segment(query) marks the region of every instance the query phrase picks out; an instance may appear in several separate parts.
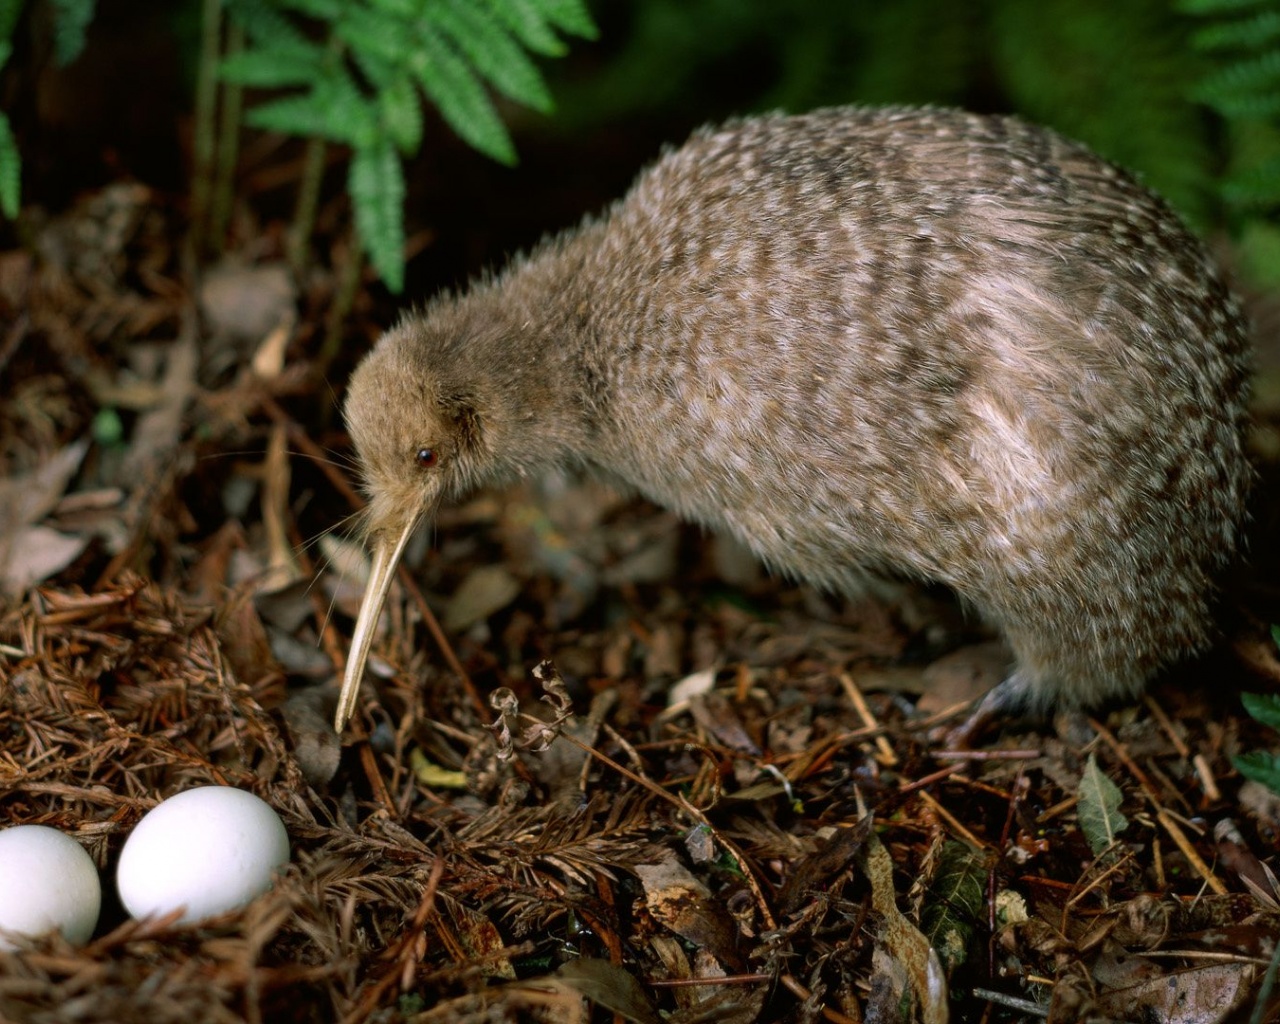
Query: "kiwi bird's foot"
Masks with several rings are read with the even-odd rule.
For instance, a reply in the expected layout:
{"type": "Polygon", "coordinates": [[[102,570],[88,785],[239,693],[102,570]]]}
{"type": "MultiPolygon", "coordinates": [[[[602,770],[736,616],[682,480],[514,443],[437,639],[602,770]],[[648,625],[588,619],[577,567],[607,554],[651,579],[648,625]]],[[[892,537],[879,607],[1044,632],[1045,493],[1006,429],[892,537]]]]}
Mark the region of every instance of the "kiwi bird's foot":
{"type": "Polygon", "coordinates": [[[1031,699],[1036,687],[1018,672],[1014,672],[978,700],[963,722],[949,728],[941,727],[930,734],[930,738],[950,750],[970,750],[993,725],[1004,722],[1030,719],[1034,726],[1047,727],[1051,716],[1054,730],[1060,739],[1076,748],[1084,747],[1096,737],[1087,714],[1075,707],[1061,708],[1052,714],[1041,711],[1038,703],[1031,699]]]}
{"type": "Polygon", "coordinates": [[[940,728],[930,737],[940,741],[946,749],[970,750],[976,741],[996,721],[1025,716],[1029,703],[1029,697],[1032,687],[1025,677],[1015,671],[981,697],[964,720],[958,725],[948,728],[940,728]]]}

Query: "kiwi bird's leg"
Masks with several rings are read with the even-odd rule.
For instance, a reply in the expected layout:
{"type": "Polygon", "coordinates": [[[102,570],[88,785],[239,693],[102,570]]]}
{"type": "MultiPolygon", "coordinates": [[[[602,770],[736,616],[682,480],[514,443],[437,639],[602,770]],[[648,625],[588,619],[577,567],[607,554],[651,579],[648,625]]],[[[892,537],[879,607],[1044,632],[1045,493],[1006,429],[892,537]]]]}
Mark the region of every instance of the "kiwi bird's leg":
{"type": "Polygon", "coordinates": [[[1015,670],[1001,682],[989,690],[979,699],[963,722],[947,730],[942,736],[946,749],[967,750],[993,722],[1010,717],[1017,717],[1026,713],[1029,705],[1029,697],[1034,688],[1030,681],[1015,670]]]}
{"type": "Polygon", "coordinates": [[[373,534],[372,567],[359,611],[348,657],[334,721],[336,731],[340,734],[354,712],[359,692],[359,686],[377,625],[399,561],[405,547],[421,519],[421,515],[414,515],[396,532],[379,531],[373,534]]]}

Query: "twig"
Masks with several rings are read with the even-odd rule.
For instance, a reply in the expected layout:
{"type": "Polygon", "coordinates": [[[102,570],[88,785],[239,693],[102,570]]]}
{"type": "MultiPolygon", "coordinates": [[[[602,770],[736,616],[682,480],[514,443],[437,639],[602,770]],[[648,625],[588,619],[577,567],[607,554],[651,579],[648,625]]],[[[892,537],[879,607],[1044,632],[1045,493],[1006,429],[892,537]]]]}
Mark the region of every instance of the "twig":
{"type": "MultiPolygon", "coordinates": [[[[863,694],[849,673],[843,671],[837,676],[844,691],[864,725],[871,728],[877,728],[879,724],[866,702],[863,694]]],[[[898,758],[886,736],[881,734],[877,736],[875,741],[877,752],[876,760],[883,766],[892,767],[898,763],[898,758]]]]}
{"type": "Polygon", "coordinates": [[[979,838],[962,824],[957,818],[948,811],[933,797],[929,793],[921,791],[918,795],[937,815],[947,822],[951,829],[975,847],[981,849],[990,849],[992,844],[979,838]]]}
{"type": "Polygon", "coordinates": [[[1048,1008],[1033,1001],[996,991],[983,988],[975,988],[970,991],[974,997],[1024,1013],[1043,1018],[1048,1018],[1048,1008]]]}
{"type": "Polygon", "coordinates": [[[1229,891],[1225,884],[1215,875],[1211,867],[1203,860],[1160,800],[1154,787],[1147,776],[1133,760],[1120,742],[1101,722],[1090,718],[1090,724],[1139,784],[1156,812],[1157,820],[1170,836],[1183,854],[1204,879],[1207,886],[1218,895],[1226,895],[1229,891]]]}
{"type": "Polygon", "coordinates": [[[394,964],[366,989],[358,1005],[342,1020],[342,1024],[354,1024],[367,1018],[377,1006],[383,993],[403,977],[404,968],[415,960],[415,949],[427,919],[434,908],[435,899],[444,868],[444,861],[437,857],[434,861],[423,894],[409,926],[403,933],[391,957],[394,964]]]}
{"type": "MultiPolygon", "coordinates": [[[[234,177],[239,151],[239,137],[243,90],[239,83],[223,82],[221,113],[217,142],[216,169],[209,221],[209,241],[214,251],[220,254],[225,248],[227,231],[233,205],[234,177]]],[[[227,33],[226,54],[235,55],[242,51],[244,46],[244,32],[239,24],[230,21],[227,33]]]]}
{"type": "Polygon", "coordinates": [[[212,182],[215,135],[214,123],[217,94],[217,68],[221,35],[222,5],[221,0],[203,0],[201,19],[201,46],[197,74],[195,104],[194,165],[192,192],[191,231],[196,252],[202,253],[207,238],[208,224],[207,219],[212,182]]]}
{"type": "MultiPolygon", "coordinates": [[[[813,992],[790,974],[785,974],[779,977],[780,983],[799,999],[803,1002],[813,999],[813,992]]],[[[824,1005],[819,1008],[823,1017],[834,1024],[861,1024],[861,1022],[824,1005]]]]}
{"type": "Polygon", "coordinates": [[[1150,713],[1177,751],[1180,757],[1188,760],[1191,756],[1191,750],[1178,734],[1174,724],[1157,701],[1149,694],[1145,694],[1144,702],[1150,713]]]}
{"type": "Polygon", "coordinates": [[[325,327],[325,335],[316,361],[318,370],[321,376],[327,377],[327,371],[340,350],[346,320],[351,311],[362,279],[365,262],[365,254],[353,229],[349,235],[345,249],[345,257],[341,259],[337,269],[337,285],[331,300],[325,327]]]}

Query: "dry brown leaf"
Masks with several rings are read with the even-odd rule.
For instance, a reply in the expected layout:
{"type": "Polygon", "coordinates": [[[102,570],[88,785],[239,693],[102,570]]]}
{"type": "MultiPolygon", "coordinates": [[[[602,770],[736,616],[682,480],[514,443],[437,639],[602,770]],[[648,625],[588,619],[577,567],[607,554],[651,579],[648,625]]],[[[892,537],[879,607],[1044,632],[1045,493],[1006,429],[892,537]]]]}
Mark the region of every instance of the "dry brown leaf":
{"type": "Polygon", "coordinates": [[[938,957],[923,935],[897,908],[892,861],[880,840],[871,832],[864,848],[865,869],[871,885],[873,907],[881,918],[880,940],[889,956],[903,967],[910,981],[923,1024],[946,1024],[949,1019],[949,1000],[945,975],[938,957]]]}
{"type": "Polygon", "coordinates": [[[633,870],[643,885],[648,909],[655,919],[696,947],[705,949],[730,971],[737,972],[743,968],[743,960],[737,948],[739,937],[737,926],[722,904],[714,899],[710,891],[699,881],[671,854],[656,863],[634,865],[633,870]]]}
{"type": "Polygon", "coordinates": [[[480,566],[469,573],[451,597],[446,607],[443,626],[449,631],[461,632],[508,606],[520,594],[521,584],[503,565],[480,566]]]}
{"type": "Polygon", "coordinates": [[[82,553],[87,544],[87,538],[69,536],[44,526],[27,526],[8,536],[0,550],[0,554],[7,555],[0,571],[0,592],[9,595],[19,594],[63,570],[82,553]]]}

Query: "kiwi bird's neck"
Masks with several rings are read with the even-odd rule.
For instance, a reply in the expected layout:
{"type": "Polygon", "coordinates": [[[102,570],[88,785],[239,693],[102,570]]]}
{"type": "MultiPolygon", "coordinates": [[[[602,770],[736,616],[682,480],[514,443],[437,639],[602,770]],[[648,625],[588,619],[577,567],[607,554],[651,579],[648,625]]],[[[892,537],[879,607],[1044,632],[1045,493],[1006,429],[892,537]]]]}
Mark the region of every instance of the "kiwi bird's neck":
{"type": "Polygon", "coordinates": [[[589,299],[578,284],[582,256],[572,237],[543,248],[515,263],[494,281],[479,284],[456,300],[456,310],[468,328],[460,332],[466,340],[453,351],[455,378],[473,388],[476,407],[496,478],[522,477],[541,469],[589,460],[598,412],[591,382],[584,378],[584,354],[595,345],[589,299]]]}

